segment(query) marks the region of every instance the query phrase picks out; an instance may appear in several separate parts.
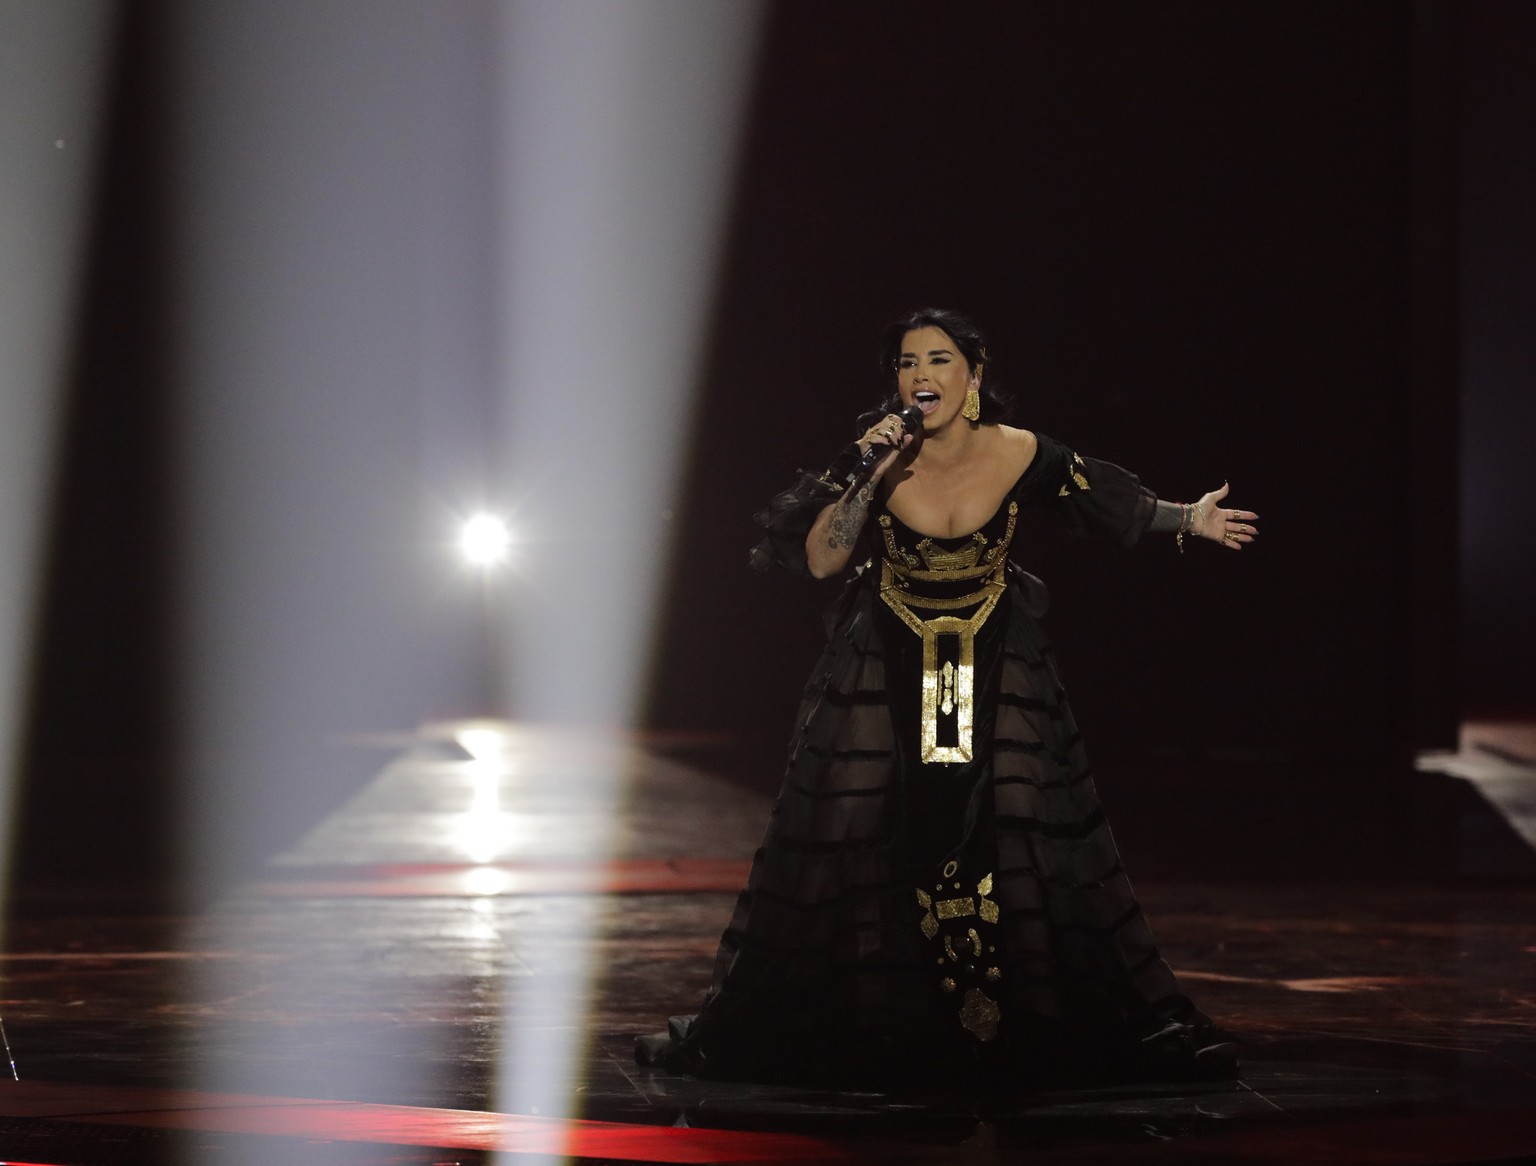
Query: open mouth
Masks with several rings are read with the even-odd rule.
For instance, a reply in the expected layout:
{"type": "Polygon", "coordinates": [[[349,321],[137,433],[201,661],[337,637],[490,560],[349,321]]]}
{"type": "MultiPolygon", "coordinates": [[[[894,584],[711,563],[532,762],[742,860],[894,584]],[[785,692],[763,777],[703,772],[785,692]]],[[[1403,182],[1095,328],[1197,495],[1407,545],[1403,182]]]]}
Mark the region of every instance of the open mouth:
{"type": "Polygon", "coordinates": [[[913,394],[913,402],[920,407],[925,416],[931,413],[939,406],[940,399],[938,394],[927,390],[920,390],[913,394]]]}

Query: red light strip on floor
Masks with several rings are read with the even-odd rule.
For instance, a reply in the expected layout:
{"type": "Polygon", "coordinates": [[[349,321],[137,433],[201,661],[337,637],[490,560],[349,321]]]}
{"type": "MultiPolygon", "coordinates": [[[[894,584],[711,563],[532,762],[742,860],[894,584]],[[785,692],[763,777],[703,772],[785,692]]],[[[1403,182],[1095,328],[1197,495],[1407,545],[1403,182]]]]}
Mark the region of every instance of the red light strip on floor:
{"type": "Polygon", "coordinates": [[[265,878],[242,889],[242,894],[259,898],[441,897],[574,894],[697,893],[737,893],[745,883],[750,864],[736,859],[678,859],[578,863],[418,864],[395,863],[345,866],[301,866],[268,868],[265,878]]]}
{"type": "Polygon", "coordinates": [[[0,1088],[0,1116],[131,1127],[276,1136],[455,1150],[496,1151],[655,1164],[762,1163],[810,1163],[849,1164],[873,1161],[835,1143],[797,1135],[686,1128],[544,1118],[499,1113],[232,1094],[23,1082],[0,1088]]]}

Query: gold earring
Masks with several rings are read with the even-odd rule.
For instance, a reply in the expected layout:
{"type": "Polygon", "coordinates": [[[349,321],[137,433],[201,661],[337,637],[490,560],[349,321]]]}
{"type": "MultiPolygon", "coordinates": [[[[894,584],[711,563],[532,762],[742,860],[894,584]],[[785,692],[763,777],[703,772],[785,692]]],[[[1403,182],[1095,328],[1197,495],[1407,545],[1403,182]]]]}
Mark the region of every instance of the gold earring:
{"type": "Polygon", "coordinates": [[[962,417],[971,422],[977,422],[980,418],[980,398],[978,389],[974,385],[967,390],[962,409],[962,417]]]}

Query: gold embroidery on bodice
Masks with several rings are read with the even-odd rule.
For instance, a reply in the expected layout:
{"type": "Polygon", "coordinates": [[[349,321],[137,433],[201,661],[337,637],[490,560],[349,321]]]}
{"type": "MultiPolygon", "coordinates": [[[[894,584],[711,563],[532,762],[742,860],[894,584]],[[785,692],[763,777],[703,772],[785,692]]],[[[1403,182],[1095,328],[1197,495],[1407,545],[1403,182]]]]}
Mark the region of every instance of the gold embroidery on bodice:
{"type": "Polygon", "coordinates": [[[980,529],[958,547],[945,550],[932,537],[922,537],[911,552],[900,545],[892,516],[883,512],[878,518],[885,550],[881,565],[880,597],[898,618],[923,641],[919,759],[925,763],[963,763],[973,758],[975,636],[1005,592],[1007,553],[1015,531],[1019,504],[1009,501],[1004,531],[993,545],[980,529]],[[955,584],[976,581],[978,588],[959,594],[913,584],[955,584]]]}
{"type": "Polygon", "coordinates": [[[901,579],[923,582],[950,582],[982,577],[993,573],[1004,560],[1015,531],[1018,509],[1017,502],[1009,501],[1006,528],[996,544],[989,547],[986,535],[980,529],[968,537],[969,541],[958,549],[944,550],[937,545],[932,537],[924,536],[915,546],[914,553],[903,548],[897,542],[892,515],[881,513],[877,519],[882,531],[886,560],[901,579]]]}

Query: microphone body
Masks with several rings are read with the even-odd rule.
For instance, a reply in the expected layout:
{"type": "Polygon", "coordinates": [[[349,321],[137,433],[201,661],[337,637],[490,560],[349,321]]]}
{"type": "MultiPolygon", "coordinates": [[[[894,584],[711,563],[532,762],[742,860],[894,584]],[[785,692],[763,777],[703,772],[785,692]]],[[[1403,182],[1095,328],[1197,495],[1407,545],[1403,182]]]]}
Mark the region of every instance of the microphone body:
{"type": "MultiPolygon", "coordinates": [[[[845,481],[850,485],[861,480],[869,474],[879,462],[895,446],[883,444],[873,444],[864,452],[845,481]]],[[[905,434],[914,434],[922,427],[923,413],[919,406],[912,404],[898,414],[905,434]]]]}

